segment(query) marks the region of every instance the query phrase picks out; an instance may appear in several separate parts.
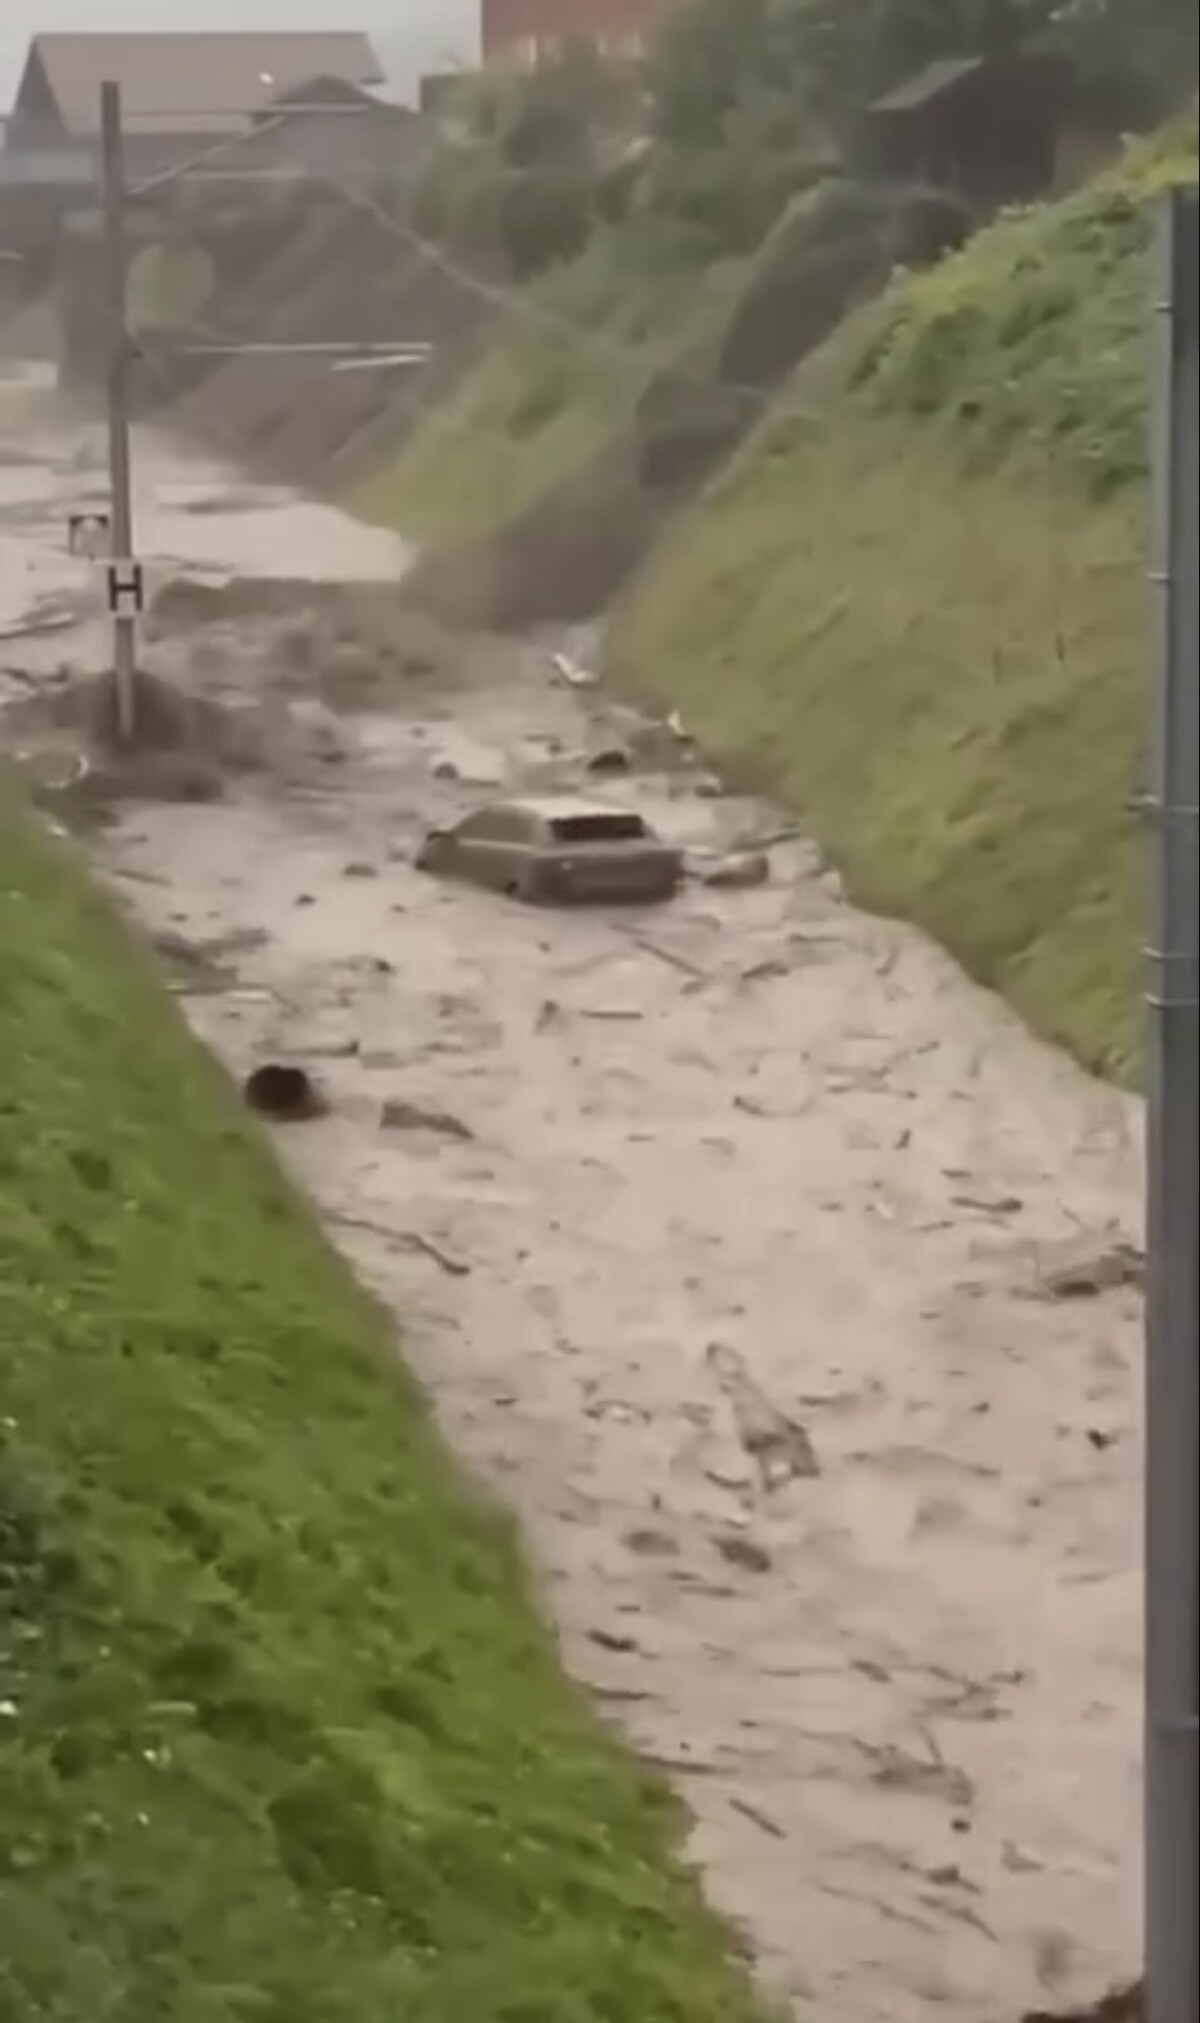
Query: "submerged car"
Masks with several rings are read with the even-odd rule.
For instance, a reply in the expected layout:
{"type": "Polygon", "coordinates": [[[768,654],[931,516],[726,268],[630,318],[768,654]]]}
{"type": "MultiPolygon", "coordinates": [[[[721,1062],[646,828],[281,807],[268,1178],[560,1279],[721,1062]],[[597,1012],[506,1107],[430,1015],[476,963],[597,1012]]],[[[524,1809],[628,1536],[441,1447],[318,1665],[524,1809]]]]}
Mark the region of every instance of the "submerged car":
{"type": "Polygon", "coordinates": [[[496,803],[474,811],[449,828],[430,831],[417,854],[418,867],[434,874],[468,880],[530,903],[555,904],[664,901],[675,893],[683,876],[683,855],[663,842],[637,812],[590,802],[564,798],[496,803]]]}

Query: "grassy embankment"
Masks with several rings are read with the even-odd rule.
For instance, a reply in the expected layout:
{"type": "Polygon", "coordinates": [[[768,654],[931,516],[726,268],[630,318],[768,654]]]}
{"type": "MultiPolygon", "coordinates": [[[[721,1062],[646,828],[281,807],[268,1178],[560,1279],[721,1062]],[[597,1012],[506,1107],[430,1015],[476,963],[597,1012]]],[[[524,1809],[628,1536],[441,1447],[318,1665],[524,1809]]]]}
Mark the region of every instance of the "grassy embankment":
{"type": "Polygon", "coordinates": [[[655,372],[676,358],[681,342],[695,343],[720,325],[736,290],[740,264],[729,259],[704,269],[681,255],[669,232],[661,234],[662,259],[655,259],[655,235],[639,235],[634,257],[618,232],[600,234],[584,254],[517,297],[502,333],[479,367],[443,407],[432,410],[399,459],[388,464],[357,490],[349,504],[364,517],[401,529],[408,538],[435,545],[490,533],[579,470],[628,421],[655,372]]]}
{"type": "MultiPolygon", "coordinates": [[[[656,554],[612,631],[613,675],[651,700],[680,708],[714,754],[757,784],[802,808],[864,904],[916,920],[1043,1031],[1110,1076],[1136,1074],[1142,851],[1129,800],[1139,781],[1149,648],[1145,542],[1149,197],[1165,181],[1197,172],[1194,119],[1066,201],[999,222],[934,271],[898,280],[803,368],[731,470],[656,554]]],[[[559,479],[570,456],[615,421],[579,346],[560,343],[552,385],[537,345],[521,325],[441,416],[436,414],[369,504],[379,514],[434,540],[478,532],[559,479]],[[529,430],[520,419],[522,400],[550,417],[529,430]]],[[[611,267],[602,301],[617,319],[611,267]]]]}
{"type": "Polygon", "coordinates": [[[77,868],[10,809],[0,819],[0,1679],[0,2020],[9,2023],[679,2023],[747,2023],[758,2011],[669,1853],[673,1822],[659,1792],[599,1729],[557,1672],[551,1641],[531,1613],[509,1531],[457,1484],[411,1387],[396,1368],[385,1323],[313,1233],[219,1075],[194,1046],[77,868]]]}
{"type": "Polygon", "coordinates": [[[915,919],[1042,1030],[1109,1075],[1136,1074],[1142,869],[1139,823],[1128,805],[1140,782],[1150,649],[1146,564],[1150,196],[1166,181],[1197,173],[1194,121],[1066,201],[999,223],[929,275],[897,280],[886,298],[845,330],[695,514],[677,528],[621,614],[612,642],[613,670],[641,692],[681,708],[698,735],[742,772],[802,808],[866,905],[915,919]]]}

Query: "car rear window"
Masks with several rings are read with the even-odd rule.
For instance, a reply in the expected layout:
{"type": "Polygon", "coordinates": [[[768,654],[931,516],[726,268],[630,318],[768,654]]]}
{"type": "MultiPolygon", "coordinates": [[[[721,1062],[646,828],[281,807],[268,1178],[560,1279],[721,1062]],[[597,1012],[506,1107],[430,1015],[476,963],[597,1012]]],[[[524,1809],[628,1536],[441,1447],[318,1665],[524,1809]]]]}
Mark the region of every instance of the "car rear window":
{"type": "Polygon", "coordinates": [[[644,822],[638,814],[621,812],[603,812],[595,814],[567,815],[555,818],[550,826],[556,840],[566,843],[597,843],[641,840],[648,834],[644,822]]]}
{"type": "Polygon", "coordinates": [[[457,832],[465,840],[485,842],[525,842],[529,840],[532,825],[529,818],[517,809],[489,808],[477,812],[463,820],[457,832]]]}

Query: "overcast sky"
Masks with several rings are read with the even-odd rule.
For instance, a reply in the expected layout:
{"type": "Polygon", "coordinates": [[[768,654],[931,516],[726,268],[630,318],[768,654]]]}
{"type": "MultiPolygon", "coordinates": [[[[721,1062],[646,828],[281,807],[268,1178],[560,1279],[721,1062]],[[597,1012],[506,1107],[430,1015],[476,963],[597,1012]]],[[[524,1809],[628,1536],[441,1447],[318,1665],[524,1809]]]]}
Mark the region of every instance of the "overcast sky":
{"type": "Polygon", "coordinates": [[[170,29],[309,29],[361,27],[370,32],[397,85],[410,92],[423,71],[453,67],[454,61],[471,61],[477,43],[479,0],[359,0],[355,7],[333,0],[0,0],[0,114],[10,107],[30,39],[37,32],[170,29]]]}

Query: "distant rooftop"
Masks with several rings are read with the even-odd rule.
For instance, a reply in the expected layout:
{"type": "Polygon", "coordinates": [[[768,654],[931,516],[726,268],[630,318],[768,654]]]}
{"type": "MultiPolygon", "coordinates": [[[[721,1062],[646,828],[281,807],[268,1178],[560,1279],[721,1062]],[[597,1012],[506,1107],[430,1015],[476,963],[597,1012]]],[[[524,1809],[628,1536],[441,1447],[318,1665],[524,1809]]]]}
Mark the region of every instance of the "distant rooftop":
{"type": "Polygon", "coordinates": [[[124,117],[134,130],[236,132],[270,102],[316,78],[331,78],[365,89],[384,83],[384,72],[368,35],[357,32],[161,32],[146,33],[46,34],[33,38],[12,113],[24,124],[53,123],[73,139],[91,137],[98,131],[101,84],[109,80],[121,86],[124,117]]]}

